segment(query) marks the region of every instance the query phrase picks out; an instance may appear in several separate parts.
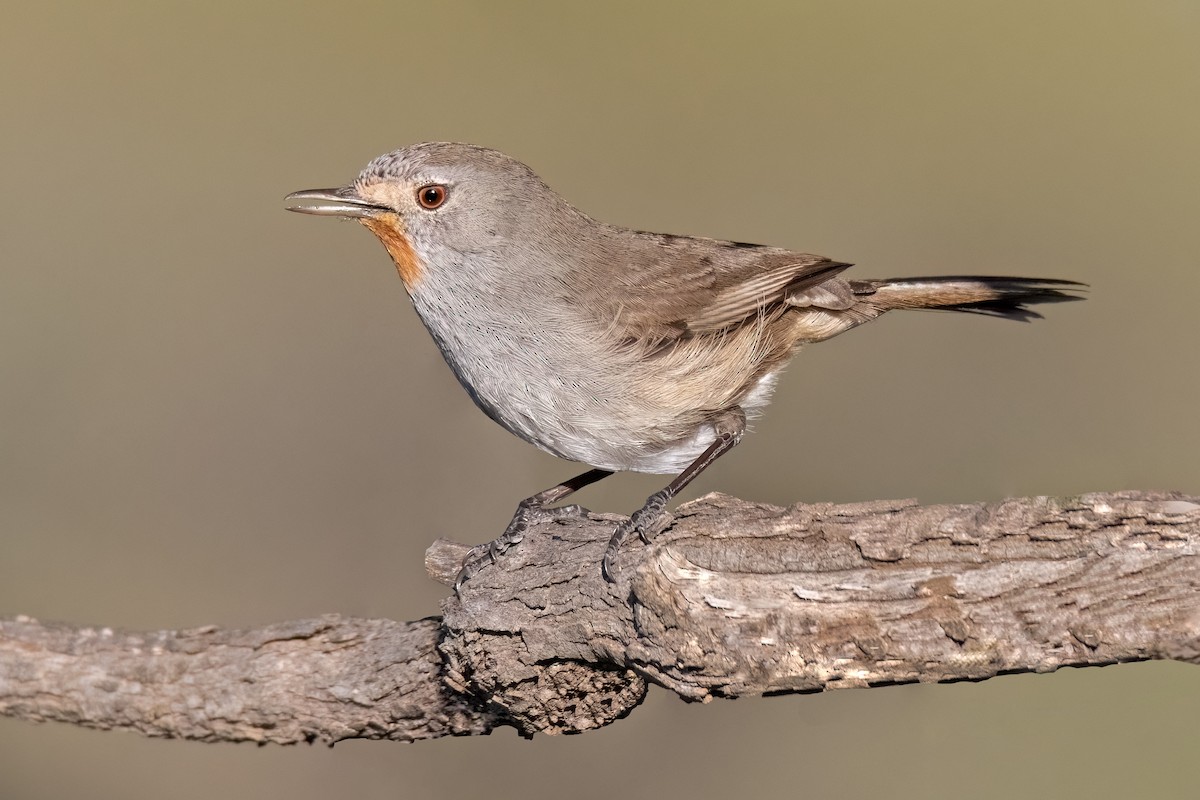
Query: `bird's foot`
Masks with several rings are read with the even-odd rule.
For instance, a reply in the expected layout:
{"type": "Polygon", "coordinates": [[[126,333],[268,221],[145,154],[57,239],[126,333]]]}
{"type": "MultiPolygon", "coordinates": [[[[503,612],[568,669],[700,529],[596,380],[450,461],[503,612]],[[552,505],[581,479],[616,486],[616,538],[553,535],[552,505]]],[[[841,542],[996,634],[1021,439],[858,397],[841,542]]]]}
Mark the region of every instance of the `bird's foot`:
{"type": "Polygon", "coordinates": [[[588,513],[587,509],[575,504],[557,507],[546,507],[522,502],[504,532],[494,540],[472,547],[464,557],[461,568],[455,580],[454,591],[458,595],[463,584],[485,567],[497,561],[499,557],[522,540],[529,528],[543,523],[582,518],[588,513]]]}
{"type": "Polygon", "coordinates": [[[631,533],[636,532],[643,543],[648,544],[673,521],[673,516],[665,509],[670,499],[665,491],[651,496],[643,507],[635,512],[626,520],[619,525],[610,539],[601,564],[601,570],[604,578],[609,582],[615,582],[616,572],[616,562],[621,546],[631,533]]]}

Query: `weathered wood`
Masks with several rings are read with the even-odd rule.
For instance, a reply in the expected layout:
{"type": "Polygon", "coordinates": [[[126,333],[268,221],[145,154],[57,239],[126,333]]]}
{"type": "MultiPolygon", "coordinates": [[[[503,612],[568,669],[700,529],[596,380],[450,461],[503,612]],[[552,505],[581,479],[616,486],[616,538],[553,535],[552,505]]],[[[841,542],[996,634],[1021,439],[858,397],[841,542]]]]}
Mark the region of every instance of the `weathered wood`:
{"type": "MultiPolygon", "coordinates": [[[[604,537],[582,536],[572,524],[553,535],[528,536],[516,553],[463,589],[462,603],[447,603],[443,649],[460,687],[504,699],[511,690],[523,695],[503,703],[526,719],[528,682],[540,676],[530,666],[563,659],[605,668],[625,667],[692,700],[922,681],[976,680],[999,674],[1160,658],[1195,661],[1200,633],[1200,503],[1178,495],[1127,493],[1061,499],[1031,498],[995,504],[925,506],[910,501],[775,508],[713,495],[680,508],[673,526],[645,551],[627,550],[619,582],[606,585],[595,570],[604,537]]],[[[530,718],[534,727],[554,722],[530,718]]]]}
{"type": "Polygon", "coordinates": [[[156,737],[289,744],[318,741],[328,743],[353,738],[412,740],[489,732],[500,720],[447,689],[441,679],[441,662],[435,650],[440,627],[437,618],[405,623],[331,616],[278,624],[248,631],[224,631],[211,627],[139,634],[100,628],[42,624],[28,618],[0,620],[0,714],[37,721],[54,720],[103,729],[125,729],[156,737]]]}
{"type": "MultiPolygon", "coordinates": [[[[999,674],[1152,659],[1200,661],[1200,500],[1175,494],[1127,492],[1064,498],[1025,498],[994,504],[920,506],[911,501],[771,507],[714,494],[683,506],[668,529],[649,547],[633,544],[623,551],[616,583],[603,581],[598,564],[616,517],[593,516],[543,525],[444,603],[444,617],[409,623],[329,617],[241,632],[194,631],[130,634],[42,625],[23,619],[0,622],[0,714],[206,740],[284,742],[376,738],[404,740],[485,733],[498,725],[511,724],[523,733],[580,731],[611,723],[640,704],[649,680],[692,700],[925,681],[979,680],[999,674]]],[[[426,553],[430,575],[450,583],[466,546],[441,541],[426,553]]]]}

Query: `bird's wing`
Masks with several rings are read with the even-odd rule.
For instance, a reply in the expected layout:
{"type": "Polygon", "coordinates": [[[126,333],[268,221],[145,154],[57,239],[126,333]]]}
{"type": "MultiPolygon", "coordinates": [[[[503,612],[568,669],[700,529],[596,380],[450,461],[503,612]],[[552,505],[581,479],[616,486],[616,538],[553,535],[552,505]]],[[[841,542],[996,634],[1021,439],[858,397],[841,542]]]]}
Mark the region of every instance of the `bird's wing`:
{"type": "Polygon", "coordinates": [[[853,303],[848,284],[834,277],[851,265],[819,256],[763,246],[688,237],[629,232],[625,247],[616,249],[626,255],[619,269],[589,269],[590,276],[605,276],[589,285],[587,280],[577,283],[587,307],[601,314],[624,338],[660,340],[719,332],[782,305],[846,308],[853,303]]]}

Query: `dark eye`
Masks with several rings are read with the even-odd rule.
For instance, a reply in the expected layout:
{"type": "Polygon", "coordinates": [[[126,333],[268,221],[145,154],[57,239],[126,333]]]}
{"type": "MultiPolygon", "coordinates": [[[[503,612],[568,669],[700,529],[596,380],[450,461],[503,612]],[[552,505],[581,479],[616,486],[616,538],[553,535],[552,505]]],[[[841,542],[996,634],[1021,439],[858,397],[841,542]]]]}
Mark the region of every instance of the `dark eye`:
{"type": "Polygon", "coordinates": [[[422,208],[429,210],[435,209],[439,207],[445,202],[447,195],[447,190],[445,186],[441,185],[426,185],[417,190],[417,199],[422,208]]]}

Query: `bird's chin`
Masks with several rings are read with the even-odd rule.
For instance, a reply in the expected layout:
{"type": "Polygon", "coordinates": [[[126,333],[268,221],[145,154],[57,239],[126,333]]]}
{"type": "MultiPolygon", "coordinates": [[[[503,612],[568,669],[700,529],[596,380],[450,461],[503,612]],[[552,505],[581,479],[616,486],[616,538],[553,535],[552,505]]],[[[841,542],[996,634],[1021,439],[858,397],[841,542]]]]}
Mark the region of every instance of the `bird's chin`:
{"type": "Polygon", "coordinates": [[[414,291],[424,276],[425,266],[422,260],[415,250],[402,221],[394,212],[386,211],[379,214],[363,217],[358,220],[374,234],[384,246],[391,257],[403,282],[410,293],[414,291]]]}

